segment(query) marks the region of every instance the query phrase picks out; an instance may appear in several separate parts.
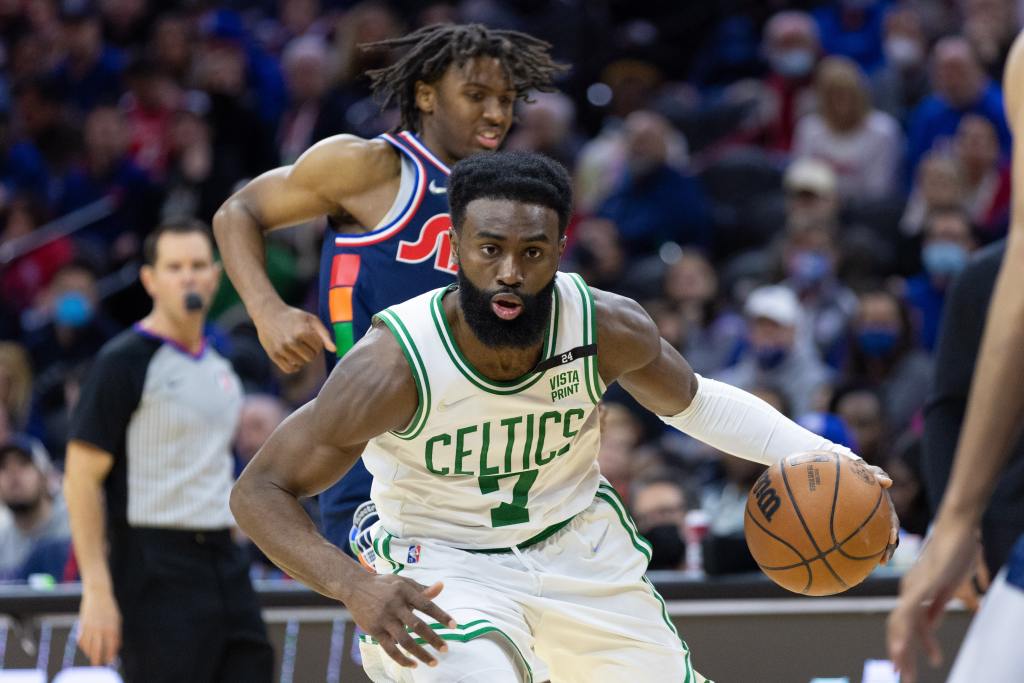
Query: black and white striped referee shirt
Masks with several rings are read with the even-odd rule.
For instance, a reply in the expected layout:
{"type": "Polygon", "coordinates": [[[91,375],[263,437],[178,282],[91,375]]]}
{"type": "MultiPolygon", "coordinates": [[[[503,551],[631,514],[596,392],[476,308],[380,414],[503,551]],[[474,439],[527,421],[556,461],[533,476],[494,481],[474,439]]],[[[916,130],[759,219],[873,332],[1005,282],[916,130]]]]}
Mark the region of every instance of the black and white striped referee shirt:
{"type": "Polygon", "coordinates": [[[241,383],[228,362],[208,345],[195,355],[175,343],[144,330],[138,324],[109,341],[100,351],[82,389],[72,422],[70,438],[86,442],[113,455],[114,464],[105,484],[109,524],[114,526],[198,530],[224,529],[234,524],[228,505],[233,469],[230,446],[237,424],[242,402],[241,383]]]}

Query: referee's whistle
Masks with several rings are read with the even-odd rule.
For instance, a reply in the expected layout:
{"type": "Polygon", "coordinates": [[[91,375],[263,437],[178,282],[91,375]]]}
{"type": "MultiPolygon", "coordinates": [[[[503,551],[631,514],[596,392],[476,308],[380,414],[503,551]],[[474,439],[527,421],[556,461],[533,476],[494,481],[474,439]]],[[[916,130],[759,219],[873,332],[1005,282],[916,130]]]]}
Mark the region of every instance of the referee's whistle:
{"type": "Polygon", "coordinates": [[[201,296],[194,292],[189,292],[185,294],[185,299],[184,301],[186,310],[191,311],[200,311],[203,307],[203,300],[201,296]]]}

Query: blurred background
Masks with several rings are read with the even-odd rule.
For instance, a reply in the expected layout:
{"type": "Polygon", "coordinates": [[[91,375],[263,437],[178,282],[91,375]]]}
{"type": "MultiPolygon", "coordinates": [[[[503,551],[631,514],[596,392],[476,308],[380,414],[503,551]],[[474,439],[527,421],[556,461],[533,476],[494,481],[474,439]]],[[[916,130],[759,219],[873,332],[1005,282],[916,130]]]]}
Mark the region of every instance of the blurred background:
{"type": "MultiPolygon", "coordinates": [[[[930,517],[922,460],[923,416],[947,291],[973,252],[1004,237],[1008,225],[1010,137],[999,88],[1004,59],[1023,17],[1019,0],[642,1],[526,0],[403,1],[261,0],[228,2],[131,0],[0,0],[0,445],[0,580],[74,581],[77,576],[59,484],[69,413],[90,360],[103,343],[149,310],[137,276],[142,238],[161,220],[193,216],[207,222],[229,193],[262,171],[292,162],[317,139],[342,132],[371,137],[397,126],[397,112],[378,109],[364,74],[395,56],[361,53],[357,46],[438,22],[473,22],[520,30],[552,42],[555,57],[571,67],[555,91],[521,104],[505,148],[540,151],[565,164],[575,180],[576,203],[564,270],[580,271],[590,284],[639,299],[697,372],[746,387],[813,431],[845,444],[891,473],[905,540],[895,566],[907,566],[930,517]]],[[[756,571],[742,538],[743,504],[759,466],[725,457],[661,425],[614,386],[606,397],[600,465],[656,548],[652,570],[683,570],[689,578],[756,571]]],[[[208,334],[241,376],[248,395],[234,450],[239,471],[285,415],[316,393],[324,374],[319,362],[297,375],[280,375],[267,358],[231,284],[223,279],[208,334]]],[[[325,225],[320,222],[274,233],[268,244],[268,271],[285,300],[315,312],[319,246],[325,225]]],[[[284,578],[254,551],[254,578],[284,578]]]]}

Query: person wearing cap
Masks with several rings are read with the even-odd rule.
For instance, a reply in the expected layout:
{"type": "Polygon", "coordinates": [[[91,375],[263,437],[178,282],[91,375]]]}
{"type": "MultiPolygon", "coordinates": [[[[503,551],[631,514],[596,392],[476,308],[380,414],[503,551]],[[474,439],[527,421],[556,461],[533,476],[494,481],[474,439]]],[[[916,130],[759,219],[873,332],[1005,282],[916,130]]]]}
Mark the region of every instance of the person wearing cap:
{"type": "Polygon", "coordinates": [[[786,202],[787,224],[802,226],[820,225],[831,229],[838,226],[839,214],[839,201],[836,174],[826,162],[808,157],[795,159],[787,168],[783,180],[786,202]]]}
{"type": "Polygon", "coordinates": [[[0,526],[0,579],[22,578],[23,566],[35,550],[43,544],[52,543],[68,544],[70,533],[67,509],[62,498],[55,494],[51,486],[52,464],[49,456],[40,441],[18,433],[0,447],[0,500],[11,513],[11,523],[0,526]]]}
{"type": "Polygon", "coordinates": [[[794,415],[802,415],[810,410],[816,394],[829,380],[829,371],[806,339],[800,333],[803,317],[803,312],[795,294],[785,285],[768,285],[754,290],[747,299],[744,310],[748,326],[748,345],[736,365],[723,371],[718,379],[742,387],[749,387],[766,385],[780,387],[791,406],[794,415]]]}
{"type": "Polygon", "coordinates": [[[233,479],[233,460],[230,447],[242,404],[242,385],[228,362],[204,342],[204,318],[219,279],[209,229],[197,222],[163,224],[147,237],[140,279],[153,300],[152,313],[106,344],[96,357],[71,420],[64,486],[76,556],[82,580],[79,645],[94,665],[111,663],[120,652],[125,680],[152,683],[231,681],[269,682],[273,672],[273,655],[248,574],[248,558],[230,537],[234,521],[227,503],[233,479]]]}

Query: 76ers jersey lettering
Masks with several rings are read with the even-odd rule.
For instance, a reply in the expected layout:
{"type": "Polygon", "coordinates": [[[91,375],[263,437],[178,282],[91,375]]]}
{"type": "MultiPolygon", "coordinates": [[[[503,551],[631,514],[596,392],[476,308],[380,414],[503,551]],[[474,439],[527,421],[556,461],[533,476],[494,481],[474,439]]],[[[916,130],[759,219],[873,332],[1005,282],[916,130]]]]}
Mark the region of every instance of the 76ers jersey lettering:
{"type": "Polygon", "coordinates": [[[365,334],[375,313],[427,291],[450,284],[456,272],[448,230],[451,225],[447,197],[448,168],[412,132],[404,131],[395,135],[387,134],[379,136],[393,146],[402,158],[402,187],[387,218],[372,231],[355,234],[343,234],[329,231],[325,238],[321,257],[319,314],[325,325],[333,332],[339,359],[365,334]]]}

